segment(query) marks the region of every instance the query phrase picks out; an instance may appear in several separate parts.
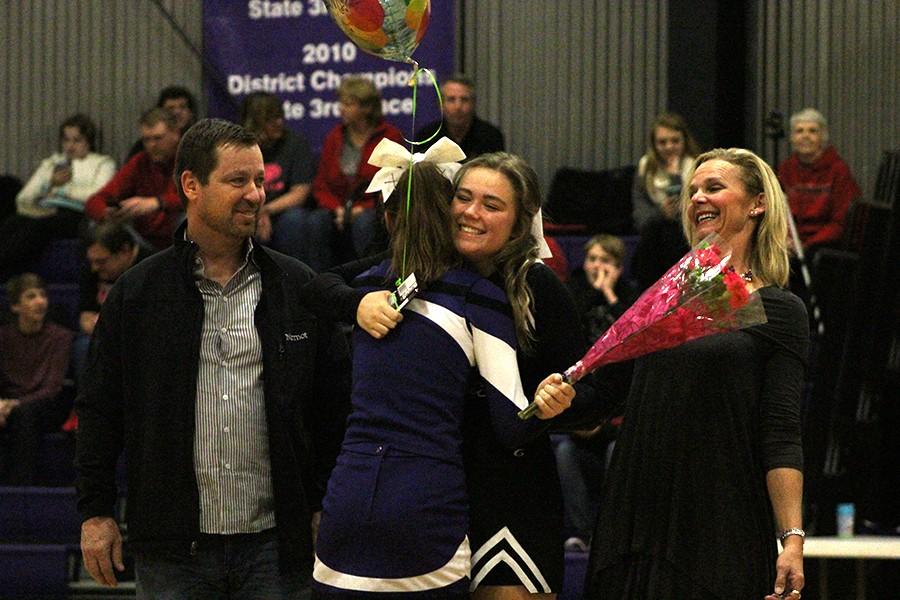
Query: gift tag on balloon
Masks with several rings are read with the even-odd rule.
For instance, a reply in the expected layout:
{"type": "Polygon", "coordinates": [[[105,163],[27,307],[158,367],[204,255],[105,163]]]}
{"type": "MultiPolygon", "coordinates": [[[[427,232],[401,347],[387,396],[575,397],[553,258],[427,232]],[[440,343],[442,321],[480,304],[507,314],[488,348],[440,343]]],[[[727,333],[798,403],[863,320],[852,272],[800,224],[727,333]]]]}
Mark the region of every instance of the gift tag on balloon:
{"type": "Polygon", "coordinates": [[[389,296],[389,301],[394,308],[399,311],[417,294],[419,290],[415,274],[411,273],[408,277],[401,282],[396,290],[389,296]]]}

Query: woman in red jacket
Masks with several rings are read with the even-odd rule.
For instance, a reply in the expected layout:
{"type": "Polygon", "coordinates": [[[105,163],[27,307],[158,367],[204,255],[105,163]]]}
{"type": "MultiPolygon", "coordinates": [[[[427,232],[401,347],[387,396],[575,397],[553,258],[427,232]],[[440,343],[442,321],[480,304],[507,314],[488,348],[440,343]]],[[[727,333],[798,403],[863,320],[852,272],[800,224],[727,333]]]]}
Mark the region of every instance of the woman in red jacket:
{"type": "Polygon", "coordinates": [[[806,252],[814,251],[821,247],[835,246],[841,242],[846,215],[852,200],[860,196],[861,192],[847,165],[828,141],[828,131],[826,119],[818,110],[807,108],[792,115],[790,120],[792,155],[778,167],[778,175],[787,195],[790,208],[796,222],[799,235],[806,252]]]}
{"type": "Polygon", "coordinates": [[[365,190],[378,168],[368,164],[368,159],[376,145],[385,137],[399,143],[403,143],[403,136],[399,129],[385,121],[382,114],[381,96],[372,82],[360,77],[345,77],[338,88],[341,122],[326,136],[313,186],[313,192],[319,207],[332,210],[336,229],[343,232],[349,229],[356,256],[365,256],[374,234],[376,219],[374,208],[375,194],[365,194],[365,190]]]}

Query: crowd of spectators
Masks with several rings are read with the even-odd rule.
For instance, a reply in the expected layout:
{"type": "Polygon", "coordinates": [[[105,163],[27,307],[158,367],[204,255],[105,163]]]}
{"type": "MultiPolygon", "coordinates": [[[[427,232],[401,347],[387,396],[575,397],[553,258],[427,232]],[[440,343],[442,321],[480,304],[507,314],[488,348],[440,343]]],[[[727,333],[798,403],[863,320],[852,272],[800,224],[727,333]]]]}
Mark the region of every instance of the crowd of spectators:
{"type": "MultiPolygon", "coordinates": [[[[60,396],[67,373],[76,381],[85,367],[88,346],[104,299],[116,280],[135,263],[168,246],[185,213],[173,179],[175,153],[183,133],[195,122],[199,111],[193,95],[183,87],[162,89],[156,106],[146,111],[138,121],[140,137],[117,172],[114,159],[98,152],[98,127],[86,114],[69,115],[58,127],[58,150],[42,161],[16,196],[14,208],[0,222],[0,281],[6,281],[6,299],[12,313],[0,330],[0,481],[22,485],[34,484],[40,434],[58,429],[72,408],[60,396]],[[47,287],[38,276],[26,272],[52,240],[79,238],[84,249],[76,332],[50,321],[47,287]]],[[[243,99],[239,122],[257,137],[264,158],[266,201],[261,210],[256,239],[321,271],[349,259],[366,256],[378,245],[379,219],[372,194],[364,193],[376,170],[367,160],[378,142],[385,138],[402,143],[403,133],[383,117],[381,95],[370,80],[347,76],[337,91],[341,120],[321,143],[321,155],[316,158],[308,139],[286,127],[280,98],[268,92],[256,92],[243,99]]],[[[659,115],[650,128],[646,153],[638,159],[632,196],[621,200],[632,207],[633,237],[638,240],[632,258],[621,239],[610,235],[593,236],[584,247],[584,263],[579,269],[561,271],[583,320],[583,335],[589,343],[597,339],[633,301],[689,248],[681,228],[680,192],[701,151],[682,117],[668,113],[659,115]]],[[[790,139],[793,153],[777,168],[803,248],[809,253],[839,245],[850,204],[862,194],[847,165],[829,143],[827,121],[819,111],[809,108],[792,115],[790,139]]],[[[571,548],[588,547],[610,444],[615,440],[616,426],[607,425],[557,438],[556,452],[564,491],[571,548]]],[[[465,76],[455,75],[442,82],[443,118],[416,131],[416,139],[445,135],[456,141],[470,158],[506,147],[502,131],[477,116],[475,84],[465,76]]],[[[621,379],[631,379],[627,365],[621,379]]]]}
{"type": "MultiPolygon", "coordinates": [[[[103,301],[117,279],[134,264],[171,245],[174,232],[185,217],[173,178],[174,160],[183,133],[198,120],[199,106],[191,91],[179,85],[161,89],[155,106],[146,110],[137,121],[140,137],[130,148],[117,171],[115,159],[99,152],[100,128],[87,114],[74,114],[63,120],[58,129],[58,150],[42,161],[24,185],[12,176],[4,177],[0,213],[0,282],[9,282],[5,301],[11,308],[0,343],[0,443],[12,449],[0,455],[0,482],[31,483],[41,431],[56,430],[69,414],[72,393],[61,404],[55,403],[65,379],[76,385],[85,368],[90,341],[103,301]],[[37,275],[25,272],[39,266],[42,254],[53,240],[77,240],[81,251],[81,276],[77,279],[78,293],[57,301],[66,302],[77,296],[77,317],[65,327],[52,319],[63,313],[51,305],[55,299],[37,275]],[[7,456],[20,456],[13,465],[7,456]],[[48,417],[46,407],[57,409],[48,417]]],[[[262,207],[256,238],[262,243],[297,258],[319,271],[364,254],[384,241],[373,195],[364,192],[376,169],[366,162],[374,147],[384,137],[402,143],[403,133],[383,117],[381,94],[370,80],[351,76],[344,79],[337,91],[341,120],[321,143],[321,155],[316,158],[307,139],[286,127],[280,98],[267,92],[250,93],[241,104],[239,122],[257,137],[264,158],[266,203],[262,207]]],[[[471,154],[504,147],[499,129],[474,116],[474,84],[461,74],[443,83],[448,99],[444,112],[450,134],[464,141],[471,154]]]]}

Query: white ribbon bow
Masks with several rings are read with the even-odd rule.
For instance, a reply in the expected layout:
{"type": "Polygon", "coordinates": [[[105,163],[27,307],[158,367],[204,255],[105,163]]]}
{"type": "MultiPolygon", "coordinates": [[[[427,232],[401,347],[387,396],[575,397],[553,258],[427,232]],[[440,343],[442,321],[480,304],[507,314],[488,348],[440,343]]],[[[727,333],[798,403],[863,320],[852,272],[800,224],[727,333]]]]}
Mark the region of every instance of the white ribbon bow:
{"type": "MultiPolygon", "coordinates": [[[[377,143],[367,163],[380,168],[367,187],[366,193],[381,192],[384,202],[392,194],[400,177],[411,163],[428,162],[434,163],[443,175],[451,182],[462,165],[458,162],[465,159],[466,155],[458,145],[447,137],[442,137],[424,153],[411,154],[404,146],[386,138],[377,143]]],[[[552,258],[552,253],[543,235],[542,214],[540,208],[532,222],[531,232],[537,241],[539,249],[539,258],[543,259],[552,258]]]]}
{"type": "Polygon", "coordinates": [[[368,161],[371,165],[381,167],[375,175],[366,189],[366,193],[381,192],[384,202],[390,196],[403,172],[409,167],[410,163],[430,162],[435,164],[445,178],[451,181],[461,166],[460,161],[465,159],[466,155],[459,146],[447,137],[441,137],[436,143],[423,153],[412,154],[400,144],[386,138],[382,139],[374,149],[368,161]]]}
{"type": "Polygon", "coordinates": [[[543,231],[542,209],[539,209],[532,221],[531,233],[535,238],[538,244],[540,259],[547,259],[552,258],[553,254],[545,238],[543,231]]]}

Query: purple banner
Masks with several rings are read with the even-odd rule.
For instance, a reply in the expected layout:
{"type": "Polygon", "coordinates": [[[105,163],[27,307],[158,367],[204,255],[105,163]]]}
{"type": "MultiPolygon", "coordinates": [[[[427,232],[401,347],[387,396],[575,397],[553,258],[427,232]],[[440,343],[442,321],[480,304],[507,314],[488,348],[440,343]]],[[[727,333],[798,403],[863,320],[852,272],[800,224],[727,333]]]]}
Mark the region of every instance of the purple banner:
{"type": "MultiPolygon", "coordinates": [[[[398,127],[409,140],[414,135],[412,127],[413,88],[409,84],[413,68],[405,63],[390,61],[367,54],[346,37],[330,17],[322,0],[204,0],[203,35],[206,62],[205,75],[209,116],[237,120],[244,96],[256,91],[268,91],[282,98],[287,125],[305,137],[317,153],[327,132],[339,122],[336,91],[343,75],[356,74],[372,79],[382,93],[385,118],[398,127]]],[[[413,55],[421,67],[430,69],[439,80],[454,70],[455,26],[453,0],[432,0],[431,20],[422,42],[413,55]]],[[[438,101],[429,77],[420,74],[417,96],[416,129],[440,117],[438,101]]]]}

